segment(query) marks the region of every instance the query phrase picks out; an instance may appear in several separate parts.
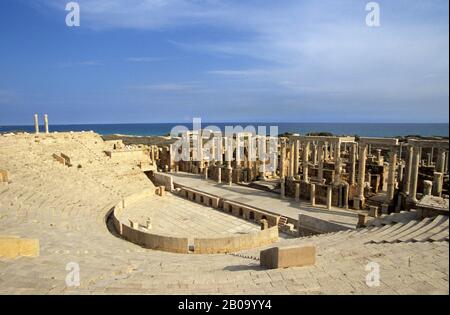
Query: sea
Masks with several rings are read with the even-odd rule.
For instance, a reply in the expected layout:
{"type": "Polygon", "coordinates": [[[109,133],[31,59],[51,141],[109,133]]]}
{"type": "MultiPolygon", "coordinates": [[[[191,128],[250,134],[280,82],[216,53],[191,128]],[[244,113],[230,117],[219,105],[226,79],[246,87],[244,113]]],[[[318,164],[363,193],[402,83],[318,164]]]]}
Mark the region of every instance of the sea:
{"type": "MultiPolygon", "coordinates": [[[[389,123],[260,123],[244,122],[234,123],[202,123],[202,128],[210,126],[216,126],[224,131],[226,126],[234,127],[239,126],[245,128],[252,125],[257,131],[259,126],[266,127],[268,133],[271,126],[277,126],[278,130],[278,134],[289,133],[294,133],[304,135],[308,133],[320,133],[325,132],[340,136],[344,135],[353,136],[355,135],[365,137],[399,137],[416,135],[425,137],[434,136],[449,137],[449,123],[439,123],[433,124],[425,123],[421,124],[413,123],[403,123],[399,124],[389,123]]],[[[69,125],[50,125],[50,131],[66,132],[71,131],[93,131],[99,134],[104,135],[116,134],[142,136],[162,136],[170,134],[173,127],[178,126],[184,126],[190,130],[193,129],[192,123],[139,123],[134,124],[91,124],[69,125]]],[[[30,133],[34,132],[34,126],[0,126],[0,133],[25,131],[30,133]]]]}

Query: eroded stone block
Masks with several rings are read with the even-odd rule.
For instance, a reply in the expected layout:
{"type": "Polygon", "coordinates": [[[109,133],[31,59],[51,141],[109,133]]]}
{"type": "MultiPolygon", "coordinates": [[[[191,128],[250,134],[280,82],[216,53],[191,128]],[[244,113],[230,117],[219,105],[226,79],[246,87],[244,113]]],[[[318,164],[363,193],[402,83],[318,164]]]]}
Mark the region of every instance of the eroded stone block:
{"type": "Polygon", "coordinates": [[[261,266],[269,269],[273,269],[295,267],[301,267],[314,265],[316,260],[316,250],[315,246],[311,245],[302,245],[304,246],[280,247],[274,247],[260,252],[260,262],[261,266]]]}

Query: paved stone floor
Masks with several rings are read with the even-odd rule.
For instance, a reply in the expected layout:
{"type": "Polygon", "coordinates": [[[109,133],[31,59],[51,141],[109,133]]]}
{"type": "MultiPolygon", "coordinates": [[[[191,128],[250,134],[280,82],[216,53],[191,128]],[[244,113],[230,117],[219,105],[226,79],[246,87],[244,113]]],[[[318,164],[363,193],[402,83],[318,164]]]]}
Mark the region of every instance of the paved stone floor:
{"type": "Polygon", "coordinates": [[[198,237],[212,238],[236,234],[245,234],[260,231],[259,225],[252,223],[211,208],[187,200],[168,193],[165,197],[148,199],[139,202],[127,207],[121,216],[121,220],[125,220],[130,219],[145,226],[148,217],[152,224],[151,232],[158,234],[179,237],[188,237],[191,239],[198,237]]]}
{"type": "Polygon", "coordinates": [[[318,205],[314,208],[307,202],[302,201],[298,202],[291,198],[282,199],[277,195],[273,193],[235,184],[231,186],[223,183],[219,184],[211,180],[205,180],[199,175],[180,172],[170,174],[174,177],[174,182],[191,188],[230,200],[253,206],[272,213],[281,215],[290,218],[294,220],[298,220],[298,215],[303,214],[338,224],[346,228],[355,228],[357,223],[357,214],[353,211],[349,211],[334,207],[330,211],[324,206],[318,205]]]}

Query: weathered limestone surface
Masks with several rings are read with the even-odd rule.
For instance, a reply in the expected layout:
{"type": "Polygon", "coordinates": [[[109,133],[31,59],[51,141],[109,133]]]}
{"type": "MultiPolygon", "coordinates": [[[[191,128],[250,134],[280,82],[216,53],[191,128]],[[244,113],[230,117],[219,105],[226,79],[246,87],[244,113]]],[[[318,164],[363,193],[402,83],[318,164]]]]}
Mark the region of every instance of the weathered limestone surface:
{"type": "Polygon", "coordinates": [[[275,247],[261,251],[260,256],[260,262],[261,266],[269,269],[273,269],[295,267],[301,267],[314,265],[316,261],[316,250],[315,246],[311,245],[302,245],[304,246],[281,247],[275,247]]]}

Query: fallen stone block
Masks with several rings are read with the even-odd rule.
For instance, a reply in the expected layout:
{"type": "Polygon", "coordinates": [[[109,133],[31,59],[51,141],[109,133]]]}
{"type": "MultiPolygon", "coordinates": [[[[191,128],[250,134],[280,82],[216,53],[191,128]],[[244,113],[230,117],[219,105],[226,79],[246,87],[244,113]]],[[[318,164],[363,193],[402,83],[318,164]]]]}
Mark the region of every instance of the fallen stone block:
{"type": "Polygon", "coordinates": [[[260,252],[260,266],[270,269],[310,266],[315,264],[316,258],[316,250],[315,246],[311,245],[306,245],[302,246],[282,247],[274,247],[260,252]]]}
{"type": "Polygon", "coordinates": [[[35,239],[23,239],[16,237],[11,237],[9,236],[4,238],[0,238],[0,257],[12,259],[18,257],[39,257],[39,240],[35,239]]]}

